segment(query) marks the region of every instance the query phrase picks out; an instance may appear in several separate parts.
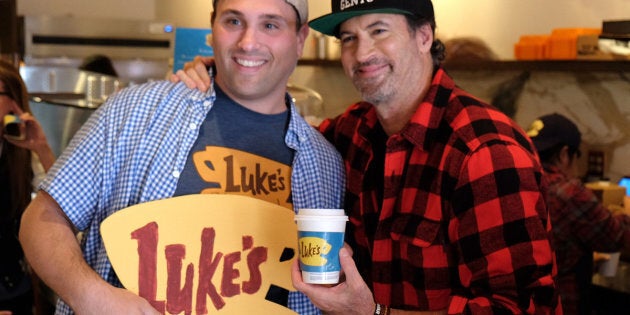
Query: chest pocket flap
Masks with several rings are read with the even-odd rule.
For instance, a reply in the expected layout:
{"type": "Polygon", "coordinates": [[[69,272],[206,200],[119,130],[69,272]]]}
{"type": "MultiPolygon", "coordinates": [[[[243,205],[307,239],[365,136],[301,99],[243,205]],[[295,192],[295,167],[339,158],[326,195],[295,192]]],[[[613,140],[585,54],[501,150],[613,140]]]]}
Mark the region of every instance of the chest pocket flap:
{"type": "Polygon", "coordinates": [[[406,242],[418,247],[428,247],[442,242],[438,238],[439,233],[442,222],[433,218],[429,218],[421,214],[401,213],[396,213],[392,223],[390,233],[393,240],[402,242],[406,242]]]}

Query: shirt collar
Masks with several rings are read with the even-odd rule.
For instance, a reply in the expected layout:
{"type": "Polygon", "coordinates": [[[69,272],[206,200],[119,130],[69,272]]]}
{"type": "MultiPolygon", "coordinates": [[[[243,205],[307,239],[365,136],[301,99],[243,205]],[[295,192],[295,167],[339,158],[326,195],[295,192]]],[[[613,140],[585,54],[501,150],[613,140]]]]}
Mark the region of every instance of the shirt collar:
{"type": "MultiPolygon", "coordinates": [[[[446,74],[442,68],[438,68],[435,73],[426,95],[419,105],[409,122],[398,135],[422,150],[427,151],[436,140],[432,135],[436,132],[443,120],[449,101],[452,91],[455,87],[454,81],[446,74]]],[[[364,126],[370,129],[378,122],[375,109],[371,105],[370,108],[362,118],[364,126]]]]}

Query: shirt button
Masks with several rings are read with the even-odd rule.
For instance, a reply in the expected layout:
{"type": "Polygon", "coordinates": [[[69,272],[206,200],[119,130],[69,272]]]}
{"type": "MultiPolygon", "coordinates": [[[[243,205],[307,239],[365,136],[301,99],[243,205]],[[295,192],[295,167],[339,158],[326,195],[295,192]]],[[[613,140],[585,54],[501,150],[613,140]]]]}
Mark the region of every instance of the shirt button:
{"type": "Polygon", "coordinates": [[[199,99],[195,96],[194,96],[190,98],[194,101],[197,101],[199,99]]]}
{"type": "Polygon", "coordinates": [[[177,170],[176,170],[172,172],[173,177],[178,178],[180,177],[180,172],[177,170]]]}
{"type": "Polygon", "coordinates": [[[208,100],[207,100],[203,102],[204,107],[208,107],[211,106],[211,102],[208,100]]]}
{"type": "Polygon", "coordinates": [[[197,126],[196,123],[191,123],[190,122],[189,127],[191,130],[195,130],[197,126]]]}

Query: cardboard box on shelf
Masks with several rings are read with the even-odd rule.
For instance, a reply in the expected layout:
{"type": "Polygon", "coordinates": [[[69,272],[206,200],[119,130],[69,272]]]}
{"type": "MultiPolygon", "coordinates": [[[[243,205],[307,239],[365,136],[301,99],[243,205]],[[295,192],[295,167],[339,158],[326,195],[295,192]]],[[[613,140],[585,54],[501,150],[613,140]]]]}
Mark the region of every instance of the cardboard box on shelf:
{"type": "Polygon", "coordinates": [[[621,206],[624,204],[624,198],[626,195],[626,188],[613,183],[607,182],[600,181],[596,182],[585,183],[585,186],[593,191],[595,194],[605,207],[609,207],[610,205],[621,206]]]}

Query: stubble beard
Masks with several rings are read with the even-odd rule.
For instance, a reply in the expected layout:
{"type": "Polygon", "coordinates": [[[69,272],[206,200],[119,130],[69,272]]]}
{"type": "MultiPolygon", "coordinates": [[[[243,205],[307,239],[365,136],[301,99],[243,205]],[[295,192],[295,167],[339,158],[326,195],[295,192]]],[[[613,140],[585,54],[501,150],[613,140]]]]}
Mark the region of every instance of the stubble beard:
{"type": "Polygon", "coordinates": [[[381,78],[372,78],[368,79],[356,79],[352,81],[355,87],[361,94],[363,100],[374,105],[377,105],[388,102],[395,94],[395,88],[387,81],[381,78]]]}

